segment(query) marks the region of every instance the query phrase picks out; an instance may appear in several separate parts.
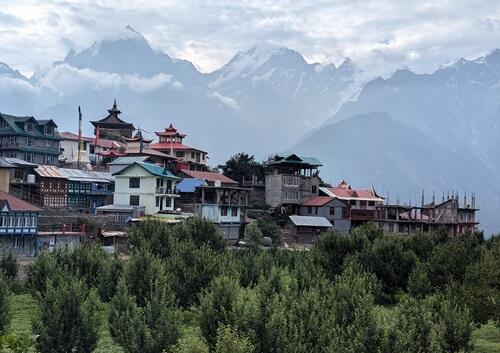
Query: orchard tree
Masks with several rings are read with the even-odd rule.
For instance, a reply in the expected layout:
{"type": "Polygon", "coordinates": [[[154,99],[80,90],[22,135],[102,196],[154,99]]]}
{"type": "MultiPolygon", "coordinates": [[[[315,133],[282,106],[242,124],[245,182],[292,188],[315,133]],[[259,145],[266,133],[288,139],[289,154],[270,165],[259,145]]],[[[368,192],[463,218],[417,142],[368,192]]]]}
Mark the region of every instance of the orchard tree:
{"type": "Polygon", "coordinates": [[[10,322],[11,314],[10,316],[10,311],[9,298],[10,294],[8,281],[3,274],[0,273],[0,333],[4,333],[7,327],[10,322]]]}
{"type": "Polygon", "coordinates": [[[221,276],[215,278],[200,300],[199,313],[199,321],[202,334],[210,347],[214,347],[217,340],[218,330],[221,325],[230,324],[235,322],[235,317],[234,308],[240,294],[241,289],[237,281],[227,276],[221,276]]]}
{"type": "Polygon", "coordinates": [[[82,282],[69,275],[55,287],[50,279],[43,294],[38,300],[39,315],[33,321],[33,333],[38,335],[36,346],[41,353],[58,353],[63,352],[90,353],[96,348],[100,323],[98,316],[98,298],[93,292],[89,292],[82,282]]]}
{"type": "Polygon", "coordinates": [[[240,334],[229,326],[227,325],[221,325],[217,331],[217,340],[214,352],[217,353],[254,353],[254,348],[250,341],[245,336],[240,334]]]}

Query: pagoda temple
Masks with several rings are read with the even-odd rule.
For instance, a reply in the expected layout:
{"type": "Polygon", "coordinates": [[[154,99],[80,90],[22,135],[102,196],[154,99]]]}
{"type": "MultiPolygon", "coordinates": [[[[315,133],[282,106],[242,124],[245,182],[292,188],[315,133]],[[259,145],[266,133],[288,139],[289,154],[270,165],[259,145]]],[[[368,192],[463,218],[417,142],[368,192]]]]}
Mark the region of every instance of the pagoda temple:
{"type": "Polygon", "coordinates": [[[207,170],[207,161],[208,157],[206,151],[183,144],[183,140],[186,136],[186,134],[181,133],[171,124],[163,131],[155,132],[159,139],[159,142],[151,144],[150,148],[164,153],[170,156],[177,158],[178,162],[178,169],[199,170],[207,170]]]}
{"type": "Polygon", "coordinates": [[[109,114],[104,118],[100,120],[96,121],[91,121],[95,128],[94,133],[97,138],[112,138],[118,135],[119,136],[127,138],[132,138],[133,131],[135,130],[133,124],[126,122],[119,118],[121,111],[117,107],[116,98],[112,108],[108,110],[109,114]]]}

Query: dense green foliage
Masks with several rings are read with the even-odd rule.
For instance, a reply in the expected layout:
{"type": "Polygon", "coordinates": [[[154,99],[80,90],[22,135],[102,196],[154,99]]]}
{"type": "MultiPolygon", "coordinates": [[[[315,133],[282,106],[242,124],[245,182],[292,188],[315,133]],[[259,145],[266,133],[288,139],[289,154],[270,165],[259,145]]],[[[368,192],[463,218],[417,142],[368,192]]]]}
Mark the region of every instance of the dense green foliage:
{"type": "Polygon", "coordinates": [[[98,301],[96,296],[93,292],[89,292],[82,281],[74,277],[68,275],[55,286],[49,278],[46,284],[43,295],[39,295],[39,314],[33,322],[33,332],[38,335],[36,346],[41,353],[53,353],[64,352],[87,353],[92,352],[97,345],[99,325],[98,314],[98,301]]]}
{"type": "MultiPolygon", "coordinates": [[[[39,313],[33,331],[40,336],[35,344],[44,352],[67,351],[86,352],[80,342],[88,340],[87,349],[93,349],[97,343],[89,339],[101,327],[95,320],[98,298],[103,304],[111,337],[125,352],[168,353],[246,352],[258,353],[415,352],[473,352],[474,328],[487,322],[498,322],[500,241],[496,238],[487,241],[473,234],[449,239],[440,232],[435,234],[421,233],[404,237],[386,234],[374,226],[359,227],[348,235],[333,232],[322,235],[310,251],[292,251],[278,248],[266,249],[257,246],[242,250],[226,250],[217,230],[207,221],[196,219],[171,227],[159,222],[142,222],[130,230],[131,255],[123,260],[108,256],[96,247],[83,247],[73,251],[40,256],[29,269],[28,286],[39,302],[39,313]],[[65,322],[69,337],[56,342],[54,332],[59,322],[65,322]],[[67,305],[72,316],[62,315],[49,320],[62,305],[67,305]],[[389,317],[381,316],[380,309],[389,305],[394,314],[389,317]]],[[[257,240],[263,235],[257,221],[250,229],[250,238],[257,240]]]]}
{"type": "Polygon", "coordinates": [[[9,307],[10,306],[9,299],[9,293],[10,293],[8,280],[0,271],[0,333],[4,333],[10,321],[11,317],[9,307]]]}
{"type": "Polygon", "coordinates": [[[253,176],[262,177],[264,173],[264,168],[262,164],[256,161],[254,156],[246,153],[241,152],[234,155],[223,165],[219,166],[223,169],[223,174],[228,177],[241,183],[244,179],[249,180],[253,176]]]}

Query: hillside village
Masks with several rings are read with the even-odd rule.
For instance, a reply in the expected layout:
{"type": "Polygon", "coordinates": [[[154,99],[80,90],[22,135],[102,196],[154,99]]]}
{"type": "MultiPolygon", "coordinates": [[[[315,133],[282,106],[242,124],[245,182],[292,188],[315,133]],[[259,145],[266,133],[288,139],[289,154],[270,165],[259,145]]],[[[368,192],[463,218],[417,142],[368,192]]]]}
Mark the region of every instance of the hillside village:
{"type": "Polygon", "coordinates": [[[415,231],[428,232],[444,229],[451,236],[477,231],[479,224],[476,217],[477,208],[475,195],[461,195],[457,191],[427,198],[423,191],[419,201],[408,205],[378,194],[374,185],[354,188],[344,179],[330,186],[320,176],[322,164],[318,158],[294,154],[274,155],[262,164],[262,172],[244,175],[239,181],[221,173],[220,166],[210,166],[210,152],[189,145],[187,132],[179,131],[173,122],[157,129],[155,137],[124,120],[116,100],[106,114],[91,121],[94,129],[94,136],[82,136],[82,115],[78,131],[58,132],[56,121],[0,113],[0,199],[2,203],[0,219],[0,253],[12,252],[23,257],[37,256],[41,251],[75,247],[83,242],[97,241],[114,253],[125,247],[128,225],[152,218],[164,222],[166,227],[193,217],[203,217],[216,224],[229,246],[246,246],[246,226],[253,221],[271,222],[277,230],[267,244],[274,242],[286,246],[310,246],[321,233],[331,229],[346,233],[365,223],[373,223],[386,231],[404,235],[415,231]]]}

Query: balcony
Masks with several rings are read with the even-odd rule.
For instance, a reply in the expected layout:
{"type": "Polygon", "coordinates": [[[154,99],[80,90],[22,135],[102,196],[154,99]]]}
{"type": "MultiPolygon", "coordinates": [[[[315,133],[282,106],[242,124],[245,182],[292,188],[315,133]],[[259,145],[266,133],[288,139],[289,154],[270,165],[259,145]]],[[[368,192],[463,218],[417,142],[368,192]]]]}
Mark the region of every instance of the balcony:
{"type": "Polygon", "coordinates": [[[31,145],[18,143],[0,143],[0,149],[11,149],[27,151],[35,153],[48,154],[54,154],[59,155],[60,153],[60,149],[59,147],[55,148],[53,147],[39,146],[35,144],[31,145]]]}
{"type": "Polygon", "coordinates": [[[355,209],[343,208],[342,213],[342,219],[348,219],[358,221],[370,221],[375,219],[375,210],[369,210],[355,209]]]}
{"type": "Polygon", "coordinates": [[[170,195],[179,196],[179,192],[177,189],[173,189],[166,187],[156,187],[155,192],[155,194],[160,195],[170,195]]]}
{"type": "Polygon", "coordinates": [[[84,224],[50,224],[48,225],[39,225],[38,230],[38,234],[42,236],[55,235],[71,235],[80,236],[86,234],[86,228],[84,224]]]}

